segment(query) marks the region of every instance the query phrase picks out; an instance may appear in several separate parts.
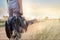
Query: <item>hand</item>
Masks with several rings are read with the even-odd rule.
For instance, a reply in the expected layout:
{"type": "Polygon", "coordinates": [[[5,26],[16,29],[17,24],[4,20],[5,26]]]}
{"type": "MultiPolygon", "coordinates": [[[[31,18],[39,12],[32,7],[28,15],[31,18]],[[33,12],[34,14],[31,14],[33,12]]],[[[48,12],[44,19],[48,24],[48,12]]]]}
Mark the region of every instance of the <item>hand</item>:
{"type": "Polygon", "coordinates": [[[21,9],[20,11],[20,15],[23,15],[23,11],[21,9]]]}
{"type": "Polygon", "coordinates": [[[23,15],[23,13],[20,13],[20,15],[23,15]]]}

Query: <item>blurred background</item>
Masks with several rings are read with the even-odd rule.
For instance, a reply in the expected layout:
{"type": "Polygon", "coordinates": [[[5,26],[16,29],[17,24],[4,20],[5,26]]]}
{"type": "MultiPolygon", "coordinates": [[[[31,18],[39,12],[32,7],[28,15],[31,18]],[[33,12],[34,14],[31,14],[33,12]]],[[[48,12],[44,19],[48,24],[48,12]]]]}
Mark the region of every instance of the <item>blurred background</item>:
{"type": "MultiPolygon", "coordinates": [[[[23,14],[26,18],[27,19],[36,19],[34,18],[41,19],[47,18],[52,19],[59,19],[60,17],[60,0],[22,0],[23,2],[22,1],[23,5],[23,14]]],[[[0,0],[0,19],[7,20],[8,16],[9,16],[8,13],[8,7],[7,0],[0,0]]]]}
{"type": "MultiPolygon", "coordinates": [[[[60,18],[60,0],[22,0],[23,2],[23,8],[24,16],[27,17],[31,17],[32,19],[37,17],[41,18],[45,18],[46,16],[50,18],[50,19],[53,18],[60,18]]],[[[6,5],[8,5],[6,1],[7,0],[0,0],[0,19],[4,16],[8,16],[8,6],[6,5]]]]}

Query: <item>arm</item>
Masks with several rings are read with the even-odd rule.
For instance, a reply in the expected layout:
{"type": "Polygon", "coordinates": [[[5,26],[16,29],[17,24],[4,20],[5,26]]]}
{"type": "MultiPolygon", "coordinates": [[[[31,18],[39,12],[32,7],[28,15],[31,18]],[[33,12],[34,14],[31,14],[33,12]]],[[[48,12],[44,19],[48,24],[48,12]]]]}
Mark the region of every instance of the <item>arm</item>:
{"type": "Polygon", "coordinates": [[[18,0],[19,5],[20,9],[20,13],[23,14],[22,2],[22,0],[18,0]]]}

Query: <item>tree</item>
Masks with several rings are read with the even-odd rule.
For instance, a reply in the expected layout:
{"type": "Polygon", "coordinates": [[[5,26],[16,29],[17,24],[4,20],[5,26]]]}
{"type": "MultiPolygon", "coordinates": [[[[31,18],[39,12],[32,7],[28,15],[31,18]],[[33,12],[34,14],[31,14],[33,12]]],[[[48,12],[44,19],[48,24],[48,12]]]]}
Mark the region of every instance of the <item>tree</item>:
{"type": "Polygon", "coordinates": [[[47,18],[49,17],[45,17],[45,20],[49,19],[47,18]]]}
{"type": "Polygon", "coordinates": [[[8,16],[3,16],[4,20],[7,20],[8,16]]]}

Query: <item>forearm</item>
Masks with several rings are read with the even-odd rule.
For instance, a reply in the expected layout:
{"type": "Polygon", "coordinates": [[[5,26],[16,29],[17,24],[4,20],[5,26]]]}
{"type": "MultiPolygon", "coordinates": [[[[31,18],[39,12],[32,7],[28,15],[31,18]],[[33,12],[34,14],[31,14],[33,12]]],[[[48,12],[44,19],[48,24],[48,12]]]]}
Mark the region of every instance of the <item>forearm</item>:
{"type": "Polygon", "coordinates": [[[23,0],[18,0],[19,5],[20,9],[20,13],[23,13],[22,1],[23,0]]]}

